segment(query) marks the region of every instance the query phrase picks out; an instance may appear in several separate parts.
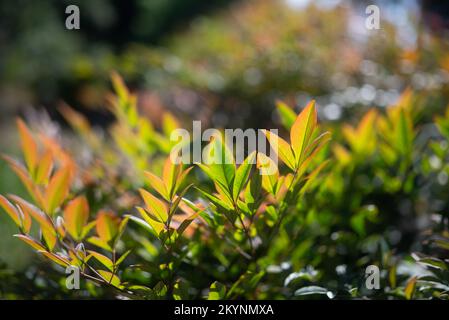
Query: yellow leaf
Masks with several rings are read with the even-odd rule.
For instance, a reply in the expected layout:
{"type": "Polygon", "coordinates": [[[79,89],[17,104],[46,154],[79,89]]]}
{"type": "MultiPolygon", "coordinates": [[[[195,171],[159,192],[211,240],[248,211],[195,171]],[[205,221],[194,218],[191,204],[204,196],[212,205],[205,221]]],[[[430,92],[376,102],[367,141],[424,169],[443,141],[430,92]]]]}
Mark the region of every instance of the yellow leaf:
{"type": "Polygon", "coordinates": [[[16,174],[22,182],[29,194],[38,205],[43,208],[44,206],[44,202],[43,197],[39,189],[35,185],[23,166],[13,159],[7,156],[2,156],[8,163],[11,168],[16,174]]]}
{"type": "Polygon", "coordinates": [[[173,192],[173,194],[175,194],[180,186],[181,186],[184,181],[189,173],[193,168],[194,167],[190,167],[183,171],[181,169],[176,180],[175,186],[173,192]]]}
{"type": "Polygon", "coordinates": [[[47,150],[43,156],[39,161],[36,174],[36,183],[41,184],[45,184],[47,183],[53,167],[53,156],[51,150],[47,150]]]}
{"type": "Polygon", "coordinates": [[[165,162],[164,164],[163,171],[163,180],[167,189],[169,197],[171,198],[176,182],[176,178],[177,178],[181,168],[181,164],[175,164],[171,161],[171,157],[168,157],[165,162]]]}
{"type": "Polygon", "coordinates": [[[281,121],[283,125],[286,129],[290,130],[295,120],[297,115],[296,114],[288,105],[281,101],[276,101],[276,106],[278,109],[280,115],[281,121]]]}
{"type": "Polygon", "coordinates": [[[159,235],[162,230],[164,230],[165,226],[163,223],[159,222],[153,218],[142,208],[141,207],[137,207],[137,209],[142,217],[152,228],[155,231],[156,235],[159,235]]]}
{"type": "Polygon", "coordinates": [[[107,257],[97,252],[88,250],[90,251],[87,252],[100,262],[106,267],[110,270],[112,271],[114,267],[114,263],[107,257]]]}
{"type": "Polygon", "coordinates": [[[281,160],[292,170],[294,171],[296,168],[295,157],[290,146],[285,140],[273,133],[267,130],[263,130],[262,132],[264,133],[270,143],[270,144],[273,149],[278,155],[281,160]]]}
{"type": "Polygon", "coordinates": [[[122,78],[118,73],[114,72],[111,73],[111,78],[114,89],[120,99],[127,100],[129,96],[129,92],[122,78]]]}
{"type": "Polygon", "coordinates": [[[341,164],[346,165],[350,163],[351,161],[351,156],[349,152],[342,146],[339,144],[335,144],[333,148],[333,151],[337,159],[341,164]]]}
{"type": "Polygon", "coordinates": [[[69,192],[70,186],[71,171],[70,167],[63,167],[52,177],[45,193],[46,208],[45,208],[48,214],[52,215],[55,211],[63,202],[67,196],[69,192]]]}
{"type": "Polygon", "coordinates": [[[166,111],[163,115],[162,125],[163,131],[166,134],[164,135],[170,136],[171,133],[176,129],[180,127],[180,126],[177,120],[171,113],[167,112],[166,111]]]}
{"type": "Polygon", "coordinates": [[[29,171],[34,178],[34,176],[38,162],[38,148],[36,143],[24,122],[20,119],[18,119],[17,124],[21,141],[21,144],[24,157],[26,163],[29,171]]]}
{"type": "Polygon", "coordinates": [[[40,251],[45,251],[45,250],[44,246],[34,239],[29,236],[24,235],[20,234],[13,235],[29,245],[34,249],[40,251]]]}
{"type": "Polygon", "coordinates": [[[262,153],[257,153],[257,167],[262,177],[262,187],[267,191],[273,194],[277,193],[276,192],[276,187],[277,181],[279,177],[279,172],[277,166],[271,158],[262,153]]]}
{"type": "Polygon", "coordinates": [[[37,251],[42,254],[54,262],[64,267],[66,267],[70,265],[70,261],[65,258],[59,255],[51,253],[52,252],[42,251],[37,251]]]}
{"type": "Polygon", "coordinates": [[[415,291],[417,278],[416,276],[415,276],[411,278],[407,283],[404,291],[406,299],[408,300],[412,299],[415,291]]]}
{"type": "Polygon", "coordinates": [[[118,288],[119,288],[123,287],[120,285],[121,283],[120,279],[114,274],[108,271],[101,270],[97,270],[97,271],[106,282],[118,288]]]}
{"type": "Polygon", "coordinates": [[[4,197],[1,194],[0,197],[0,205],[11,218],[16,224],[17,226],[21,226],[21,220],[20,215],[16,208],[4,197]]]}
{"type": "Polygon", "coordinates": [[[315,128],[317,123],[317,115],[315,107],[315,102],[313,99],[306,107],[298,116],[292,126],[290,133],[291,144],[296,158],[296,163],[299,163],[304,150],[306,148],[315,128]]]}
{"type": "Polygon", "coordinates": [[[144,189],[139,189],[140,193],[146,205],[148,211],[160,219],[161,222],[165,222],[167,220],[168,216],[167,207],[164,202],[163,202],[144,189]]]}
{"type": "Polygon", "coordinates": [[[55,230],[53,229],[55,228],[41,228],[42,234],[43,237],[48,248],[52,251],[56,245],[57,241],[57,235],[55,230]]]}
{"type": "Polygon", "coordinates": [[[92,244],[101,248],[108,251],[112,251],[112,250],[111,246],[107,242],[102,239],[98,237],[90,237],[87,241],[92,244]]]}
{"type": "Polygon", "coordinates": [[[64,216],[65,226],[70,235],[76,240],[80,240],[83,232],[83,229],[86,224],[88,220],[89,214],[89,206],[87,201],[84,196],[79,196],[68,203],[68,204],[64,210],[64,216]]]}
{"type": "Polygon", "coordinates": [[[34,218],[39,224],[42,229],[53,229],[53,225],[52,222],[47,215],[38,208],[25,200],[17,196],[12,195],[8,197],[14,201],[19,208],[25,213],[23,214],[28,214],[34,218]]]}
{"type": "Polygon", "coordinates": [[[167,189],[163,181],[158,177],[152,173],[147,171],[147,172],[144,173],[150,182],[150,186],[162,196],[165,200],[170,201],[169,195],[168,194],[167,189]]]}

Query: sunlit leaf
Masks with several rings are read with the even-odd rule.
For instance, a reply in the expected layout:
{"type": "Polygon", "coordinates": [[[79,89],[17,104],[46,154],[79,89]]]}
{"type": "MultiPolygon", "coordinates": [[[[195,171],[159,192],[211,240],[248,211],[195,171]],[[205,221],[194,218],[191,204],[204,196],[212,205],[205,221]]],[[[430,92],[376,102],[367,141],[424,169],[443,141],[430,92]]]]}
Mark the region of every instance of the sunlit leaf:
{"type": "Polygon", "coordinates": [[[45,193],[46,210],[50,215],[54,214],[56,208],[58,208],[64,201],[69,193],[70,185],[71,172],[69,167],[63,167],[57,171],[50,181],[47,189],[45,193]]]}
{"type": "Polygon", "coordinates": [[[87,241],[92,244],[101,248],[107,251],[112,251],[112,249],[108,242],[104,240],[99,237],[89,237],[87,241]]]}
{"type": "Polygon", "coordinates": [[[255,162],[256,152],[256,150],[249,155],[239,167],[236,172],[232,190],[233,192],[233,196],[234,202],[238,198],[241,191],[242,191],[246,184],[250,175],[253,164],[255,162]]]}
{"type": "Polygon", "coordinates": [[[26,170],[23,166],[13,159],[7,156],[3,156],[3,157],[8,163],[11,168],[16,174],[22,182],[29,194],[33,199],[39,206],[44,207],[44,202],[43,197],[40,191],[34,184],[31,178],[28,174],[26,170]]]}
{"type": "Polygon", "coordinates": [[[181,169],[181,165],[179,164],[174,164],[171,159],[171,157],[168,157],[165,162],[164,164],[163,171],[163,181],[167,189],[169,198],[173,195],[174,188],[176,184],[176,180],[181,169]]]}
{"type": "Polygon", "coordinates": [[[0,196],[0,205],[11,218],[16,224],[17,226],[21,226],[21,219],[20,215],[18,211],[6,198],[1,195],[0,196]]]}
{"type": "Polygon", "coordinates": [[[288,105],[281,101],[276,101],[276,106],[279,112],[281,121],[283,126],[288,130],[290,130],[297,116],[296,114],[288,105]]]}
{"type": "Polygon", "coordinates": [[[295,155],[296,163],[299,163],[304,151],[307,146],[316,126],[317,122],[317,115],[315,107],[315,101],[312,100],[306,107],[298,116],[292,126],[290,133],[291,144],[295,155]]]}
{"type": "Polygon", "coordinates": [[[150,181],[150,186],[162,196],[166,201],[170,201],[169,195],[166,187],[163,181],[158,177],[152,173],[148,171],[144,173],[148,179],[149,183],[150,181]]]}
{"type": "Polygon", "coordinates": [[[408,281],[404,290],[405,296],[407,300],[408,300],[412,299],[415,292],[416,286],[417,276],[413,277],[408,281]]]}
{"type": "Polygon", "coordinates": [[[167,221],[168,215],[168,209],[166,204],[165,203],[154,196],[149,192],[143,189],[139,189],[140,193],[146,205],[147,210],[152,214],[158,218],[160,222],[164,222],[167,221]]]}
{"type": "Polygon", "coordinates": [[[225,298],[226,294],[226,287],[222,284],[216,281],[212,283],[210,287],[208,296],[208,300],[221,300],[225,298]]]}
{"type": "Polygon", "coordinates": [[[129,250],[127,251],[121,255],[119,259],[118,258],[115,264],[117,266],[121,264],[127,257],[131,252],[131,250],[129,250]]]}
{"type": "Polygon", "coordinates": [[[156,234],[158,236],[165,227],[165,225],[157,220],[157,218],[150,217],[152,216],[142,208],[138,207],[137,208],[137,209],[144,220],[149,224],[156,234]]]}
{"type": "Polygon", "coordinates": [[[119,230],[120,219],[116,215],[111,212],[107,211],[100,211],[97,216],[96,221],[96,230],[99,237],[102,241],[107,242],[115,238],[119,230]]]}
{"type": "Polygon", "coordinates": [[[38,161],[38,148],[36,143],[24,122],[20,119],[18,119],[17,122],[18,127],[20,136],[22,149],[25,161],[28,169],[33,178],[35,174],[38,161]]]}
{"type": "Polygon", "coordinates": [[[289,144],[284,140],[280,137],[273,133],[267,130],[263,130],[263,132],[266,136],[270,144],[273,149],[277,153],[279,157],[291,170],[295,171],[296,169],[296,164],[295,157],[291,148],[289,144]]]}
{"type": "Polygon", "coordinates": [[[70,263],[68,259],[57,254],[52,253],[47,251],[37,251],[49,259],[58,264],[64,267],[66,267],[70,265],[70,263]]]}
{"type": "Polygon", "coordinates": [[[119,277],[111,272],[103,270],[97,270],[97,271],[106,282],[118,288],[122,288],[120,279],[119,278],[119,277]]]}
{"type": "Polygon", "coordinates": [[[80,240],[83,232],[83,229],[86,224],[88,220],[89,214],[89,206],[87,200],[84,196],[79,196],[68,203],[64,210],[64,216],[65,226],[70,235],[76,240],[80,240]]]}
{"type": "Polygon", "coordinates": [[[87,252],[111,271],[113,271],[114,267],[114,263],[107,257],[106,256],[94,251],[89,251],[87,252]]]}
{"type": "Polygon", "coordinates": [[[40,251],[45,251],[45,247],[36,240],[30,237],[30,236],[19,234],[13,235],[29,245],[34,249],[40,251]]]}
{"type": "Polygon", "coordinates": [[[41,184],[47,184],[50,175],[53,167],[53,155],[51,151],[52,150],[47,150],[39,161],[36,174],[36,183],[41,184]]]}

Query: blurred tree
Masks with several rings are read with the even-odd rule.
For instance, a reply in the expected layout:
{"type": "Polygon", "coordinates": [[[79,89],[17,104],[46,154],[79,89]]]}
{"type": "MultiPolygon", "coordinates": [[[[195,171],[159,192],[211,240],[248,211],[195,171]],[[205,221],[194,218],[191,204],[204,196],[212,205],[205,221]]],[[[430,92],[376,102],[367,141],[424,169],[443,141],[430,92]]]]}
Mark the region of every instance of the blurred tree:
{"type": "Polygon", "coordinates": [[[91,1],[85,0],[51,0],[43,2],[17,0],[17,1],[0,1],[0,93],[2,97],[0,104],[3,110],[7,105],[11,110],[28,103],[49,106],[54,105],[57,98],[70,99],[80,81],[87,78],[92,72],[89,63],[102,70],[114,68],[114,55],[126,48],[132,43],[154,44],[163,40],[167,34],[184,25],[193,17],[229,3],[231,1],[217,0],[208,1],[194,0],[162,0],[146,1],[140,0],[124,1],[114,0],[110,1],[104,0],[91,1]],[[74,31],[66,30],[64,22],[66,17],[65,7],[70,4],[79,6],[81,14],[81,29],[74,31]],[[79,75],[74,75],[74,70],[78,71],[79,75]]]}

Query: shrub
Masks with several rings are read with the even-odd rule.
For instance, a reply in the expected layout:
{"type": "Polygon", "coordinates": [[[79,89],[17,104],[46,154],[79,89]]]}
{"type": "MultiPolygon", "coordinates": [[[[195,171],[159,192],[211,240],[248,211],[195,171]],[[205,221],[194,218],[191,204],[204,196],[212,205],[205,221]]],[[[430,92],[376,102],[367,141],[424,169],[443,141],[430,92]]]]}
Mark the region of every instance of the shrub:
{"type": "MultiPolygon", "coordinates": [[[[384,112],[370,110],[356,126],[344,125],[341,130],[333,129],[336,142],[329,143],[331,134],[318,126],[315,102],[311,102],[297,115],[293,109],[280,101],[276,104],[283,124],[290,134],[289,140],[264,130],[268,142],[277,147],[281,167],[261,152],[250,152],[242,164],[236,165],[234,155],[220,135],[203,148],[207,157],[219,157],[218,161],[185,166],[171,162],[173,143],[168,136],[181,125],[173,115],[165,113],[160,130],[138,112],[135,98],[116,74],[112,78],[116,94],[108,98],[116,120],[107,136],[95,133],[85,118],[65,105],[60,111],[80,136],[82,152],[43,132],[36,134],[21,120],[17,122],[21,143],[23,162],[3,156],[29,192],[27,199],[14,195],[0,196],[0,205],[18,227],[17,237],[57,267],[54,274],[60,274],[60,291],[70,294],[64,284],[64,268],[74,266],[87,281],[81,282],[83,295],[93,297],[118,297],[136,299],[204,299],[338,297],[447,298],[447,262],[437,252],[422,245],[421,227],[415,223],[421,217],[428,217],[433,198],[426,200],[422,196],[429,193],[429,171],[443,168],[425,164],[439,162],[444,163],[448,153],[441,141],[447,141],[447,117],[436,118],[436,122],[443,135],[438,142],[423,139],[419,99],[407,90],[398,102],[384,112]],[[382,269],[380,290],[370,292],[364,285],[364,268],[373,264],[382,269]],[[424,253],[411,252],[417,248],[424,253]]],[[[439,214],[441,223],[430,240],[441,248],[447,249],[447,219],[442,208],[439,214]]],[[[429,221],[425,227],[434,227],[429,221]]]]}

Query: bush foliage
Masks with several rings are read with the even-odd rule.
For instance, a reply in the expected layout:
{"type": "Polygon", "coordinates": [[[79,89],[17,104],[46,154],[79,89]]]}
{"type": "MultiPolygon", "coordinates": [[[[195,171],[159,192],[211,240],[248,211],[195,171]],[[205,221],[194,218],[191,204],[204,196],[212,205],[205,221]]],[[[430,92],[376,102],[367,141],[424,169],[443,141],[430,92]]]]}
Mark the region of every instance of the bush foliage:
{"type": "Polygon", "coordinates": [[[268,142],[278,144],[279,168],[266,154],[251,152],[242,164],[236,165],[233,153],[219,136],[203,147],[208,157],[221,156],[222,164],[175,165],[169,158],[174,142],[170,140],[170,133],[182,124],[170,113],[164,113],[162,124],[158,127],[138,112],[135,95],[130,93],[119,76],[112,77],[115,94],[108,96],[110,108],[116,118],[107,135],[97,132],[83,116],[66,105],[59,110],[77,134],[77,139],[68,141],[61,135],[50,134],[44,130],[32,130],[20,118],[17,122],[23,159],[4,158],[28,191],[28,198],[10,194],[0,197],[0,205],[18,227],[17,237],[50,263],[48,290],[56,290],[66,296],[103,298],[108,297],[138,299],[176,299],[359,298],[448,298],[449,276],[447,254],[449,247],[447,201],[449,114],[435,118],[433,123],[421,122],[423,101],[410,90],[405,91],[397,103],[383,110],[370,109],[356,125],[345,124],[340,128],[319,128],[316,104],[312,100],[297,114],[295,109],[279,101],[276,109],[288,135],[284,138],[264,130],[268,142]],[[365,270],[368,265],[377,265],[381,271],[381,289],[368,291],[365,285],[365,270]],[[82,275],[81,290],[67,290],[65,269],[74,265],[82,275]],[[427,134],[429,126],[437,129],[434,135],[427,134]]]}

